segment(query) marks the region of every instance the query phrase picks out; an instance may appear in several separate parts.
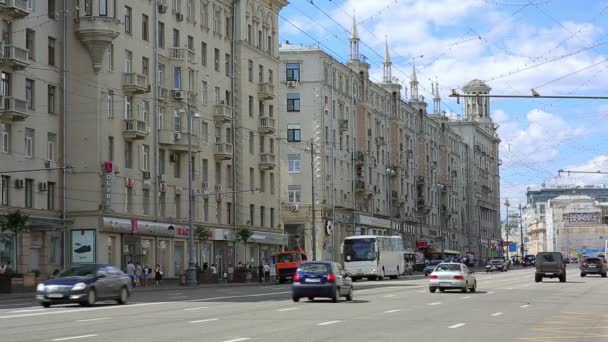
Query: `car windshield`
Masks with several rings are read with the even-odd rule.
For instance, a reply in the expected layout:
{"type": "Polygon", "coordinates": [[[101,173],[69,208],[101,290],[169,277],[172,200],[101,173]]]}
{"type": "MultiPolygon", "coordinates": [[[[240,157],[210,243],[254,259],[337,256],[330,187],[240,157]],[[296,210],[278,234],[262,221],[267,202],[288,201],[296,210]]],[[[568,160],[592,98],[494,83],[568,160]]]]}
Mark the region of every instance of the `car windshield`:
{"type": "Polygon", "coordinates": [[[307,264],[302,264],[300,268],[300,272],[321,274],[330,273],[331,269],[330,265],[322,263],[309,263],[307,264]]]}
{"type": "Polygon", "coordinates": [[[348,262],[351,261],[372,261],[376,259],[375,247],[374,246],[375,239],[371,238],[366,238],[362,239],[350,239],[344,241],[344,260],[348,262]]]}
{"type": "Polygon", "coordinates": [[[503,262],[502,260],[498,259],[497,259],[490,260],[490,263],[493,264],[502,264],[503,262]]]}
{"type": "Polygon", "coordinates": [[[430,261],[428,266],[436,266],[440,264],[442,262],[440,261],[430,261]]]}
{"type": "Polygon", "coordinates": [[[93,277],[96,273],[96,269],[95,267],[87,266],[83,266],[79,267],[73,267],[66,269],[57,276],[59,277],[93,277]]]}
{"type": "Polygon", "coordinates": [[[586,262],[589,263],[597,264],[601,264],[601,260],[598,258],[590,258],[586,259],[586,262]]]}
{"type": "Polygon", "coordinates": [[[461,271],[461,266],[457,264],[440,264],[435,268],[435,272],[448,272],[461,271]]]}
{"type": "Polygon", "coordinates": [[[300,255],[297,253],[282,253],[284,254],[279,254],[277,258],[277,262],[283,263],[284,262],[290,262],[299,261],[300,259],[300,255]]]}

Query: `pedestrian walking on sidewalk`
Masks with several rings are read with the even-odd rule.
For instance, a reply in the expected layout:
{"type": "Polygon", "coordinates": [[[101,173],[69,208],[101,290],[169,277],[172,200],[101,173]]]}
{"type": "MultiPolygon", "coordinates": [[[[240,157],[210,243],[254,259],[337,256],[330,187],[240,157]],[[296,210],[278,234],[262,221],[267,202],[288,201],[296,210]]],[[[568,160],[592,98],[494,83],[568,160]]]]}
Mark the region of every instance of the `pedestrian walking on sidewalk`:
{"type": "Polygon", "coordinates": [[[258,273],[259,283],[261,283],[263,282],[264,274],[264,267],[260,261],[260,263],[258,267],[258,273]]]}
{"type": "Polygon", "coordinates": [[[266,264],[265,262],[264,267],[264,277],[266,282],[269,282],[270,278],[270,267],[267,262],[266,264]]]}
{"type": "Polygon", "coordinates": [[[126,272],[129,277],[131,281],[132,286],[135,287],[135,278],[136,268],[132,261],[128,261],[126,268],[126,272]]]}
{"type": "Polygon", "coordinates": [[[159,287],[163,276],[163,272],[162,272],[159,264],[156,264],[155,269],[155,287],[159,287]]]}
{"type": "Polygon", "coordinates": [[[143,268],[141,264],[138,262],[136,263],[135,280],[135,285],[138,287],[142,285],[143,268]]]}

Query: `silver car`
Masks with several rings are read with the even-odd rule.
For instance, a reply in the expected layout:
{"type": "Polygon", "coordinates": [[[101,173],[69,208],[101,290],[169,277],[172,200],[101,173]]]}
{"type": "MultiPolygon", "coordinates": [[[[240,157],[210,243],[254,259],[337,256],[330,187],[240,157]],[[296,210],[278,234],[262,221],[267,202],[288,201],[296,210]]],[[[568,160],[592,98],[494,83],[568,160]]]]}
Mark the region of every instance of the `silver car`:
{"type": "Polygon", "coordinates": [[[466,265],[458,263],[441,263],[435,267],[434,271],[429,275],[429,289],[432,294],[438,289],[442,292],[448,289],[460,289],[464,294],[468,289],[472,292],[476,292],[477,283],[472,271],[470,271],[466,265]]]}

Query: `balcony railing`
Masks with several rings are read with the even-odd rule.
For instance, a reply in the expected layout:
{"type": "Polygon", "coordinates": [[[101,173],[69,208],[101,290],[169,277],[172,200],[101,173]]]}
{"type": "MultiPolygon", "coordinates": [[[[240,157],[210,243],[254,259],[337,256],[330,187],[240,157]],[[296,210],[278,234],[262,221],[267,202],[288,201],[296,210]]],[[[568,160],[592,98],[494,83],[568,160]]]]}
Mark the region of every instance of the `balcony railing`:
{"type": "Polygon", "coordinates": [[[11,15],[15,18],[21,18],[25,17],[30,14],[31,11],[28,5],[28,0],[0,0],[0,12],[5,13],[11,15]]]}
{"type": "Polygon", "coordinates": [[[260,117],[259,120],[259,132],[264,133],[271,134],[275,132],[276,128],[275,129],[275,124],[276,120],[274,118],[268,117],[260,117]]]}
{"type": "Polygon", "coordinates": [[[276,165],[276,155],[273,153],[261,153],[260,156],[260,168],[264,170],[267,170],[274,169],[276,165]]]}
{"type": "Polygon", "coordinates": [[[349,129],[348,120],[346,119],[343,119],[339,120],[339,127],[340,131],[347,131],[349,129]]]}
{"type": "Polygon", "coordinates": [[[125,128],[123,132],[123,137],[126,139],[131,139],[136,140],[143,139],[149,134],[149,130],[147,122],[141,120],[133,119],[125,119],[125,128]]]}
{"type": "Polygon", "coordinates": [[[148,91],[148,87],[147,76],[140,74],[130,72],[132,73],[123,73],[123,89],[128,92],[139,93],[144,93],[148,91]]]}
{"type": "Polygon", "coordinates": [[[0,64],[5,65],[17,69],[22,69],[26,67],[30,64],[29,57],[29,51],[26,49],[20,48],[10,44],[5,45],[2,43],[0,43],[0,64]]]}
{"type": "Polygon", "coordinates": [[[260,99],[265,100],[269,100],[274,98],[274,85],[270,83],[261,83],[260,85],[259,83],[258,95],[260,99]]]}
{"type": "Polygon", "coordinates": [[[215,104],[214,107],[214,120],[217,122],[227,123],[232,121],[232,109],[231,107],[227,105],[222,103],[223,104],[215,104]]]}
{"type": "Polygon", "coordinates": [[[186,62],[187,61],[193,64],[196,64],[196,52],[187,48],[182,48],[172,47],[174,48],[169,48],[169,56],[171,59],[178,60],[186,62]]]}
{"type": "Polygon", "coordinates": [[[28,103],[27,101],[15,98],[14,97],[2,96],[0,99],[0,121],[6,122],[10,122],[23,121],[29,116],[28,109],[28,103]]]}
{"type": "Polygon", "coordinates": [[[218,142],[220,143],[215,143],[214,156],[215,154],[216,159],[221,160],[228,160],[232,158],[232,150],[233,148],[231,143],[230,143],[218,142]]]}

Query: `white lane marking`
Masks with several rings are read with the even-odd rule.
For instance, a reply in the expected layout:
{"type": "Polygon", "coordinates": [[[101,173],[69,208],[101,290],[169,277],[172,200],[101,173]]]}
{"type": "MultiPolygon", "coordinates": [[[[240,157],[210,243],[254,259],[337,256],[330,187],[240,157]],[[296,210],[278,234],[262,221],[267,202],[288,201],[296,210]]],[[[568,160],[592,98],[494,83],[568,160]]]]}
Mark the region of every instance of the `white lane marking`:
{"type": "Polygon", "coordinates": [[[18,314],[14,315],[0,316],[0,319],[17,318],[26,317],[30,317],[48,315],[68,313],[72,313],[103,310],[112,309],[130,308],[142,306],[158,305],[165,304],[170,304],[170,302],[155,302],[153,303],[144,303],[127,305],[119,306],[110,306],[90,308],[67,310],[49,311],[32,313],[18,314]]]}
{"type": "Polygon", "coordinates": [[[488,292],[488,294],[492,294],[496,292],[493,291],[489,291],[491,292],[488,292]]]}
{"type": "Polygon", "coordinates": [[[276,310],[278,312],[282,312],[287,311],[296,310],[299,308],[293,307],[289,308],[285,308],[276,310]]]}
{"type": "Polygon", "coordinates": [[[496,317],[501,315],[504,313],[500,312],[498,312],[490,315],[493,317],[496,317]]]}
{"type": "Polygon", "coordinates": [[[392,313],[402,311],[399,309],[392,309],[394,310],[390,310],[383,312],[386,313],[392,313]]]}
{"type": "Polygon", "coordinates": [[[455,329],[463,326],[467,324],[465,323],[458,323],[460,324],[456,324],[448,327],[450,329],[455,329]]]}
{"type": "Polygon", "coordinates": [[[35,312],[44,311],[44,309],[28,309],[26,310],[21,310],[11,311],[8,313],[20,313],[31,312],[35,312]]]}
{"type": "Polygon", "coordinates": [[[440,302],[435,302],[427,304],[432,306],[436,305],[440,305],[442,303],[440,302]]]}
{"type": "Polygon", "coordinates": [[[77,320],[77,322],[90,322],[95,321],[108,320],[113,318],[111,317],[104,317],[100,318],[96,318],[88,319],[77,320]]]}
{"type": "Polygon", "coordinates": [[[192,311],[197,310],[206,309],[209,307],[197,307],[193,308],[189,308],[183,310],[185,311],[192,311]]]}
{"type": "Polygon", "coordinates": [[[177,299],[188,298],[188,296],[182,295],[180,296],[173,296],[169,298],[171,299],[177,299]]]}
{"type": "Polygon", "coordinates": [[[207,322],[216,321],[219,319],[217,318],[210,318],[212,319],[207,319],[191,321],[188,323],[200,323],[207,322]]]}
{"type": "Polygon", "coordinates": [[[531,305],[524,305],[520,306],[520,308],[526,308],[530,306],[531,305]]]}
{"type": "Polygon", "coordinates": [[[370,291],[370,289],[366,289],[362,290],[356,290],[357,293],[362,293],[370,291]]]}
{"type": "Polygon", "coordinates": [[[99,336],[96,334],[90,334],[88,335],[84,335],[68,337],[52,339],[52,341],[62,341],[78,339],[93,337],[99,336]]]}
{"type": "Polygon", "coordinates": [[[322,326],[334,324],[341,322],[342,321],[336,320],[334,321],[330,321],[316,324],[318,325],[316,326],[322,326]]]}
{"type": "Polygon", "coordinates": [[[427,291],[417,291],[417,293],[424,293],[427,291]]]}
{"type": "MultiPolygon", "coordinates": [[[[290,291],[282,291],[278,292],[265,293],[257,294],[244,295],[236,296],[230,296],[212,297],[208,298],[192,299],[185,302],[199,302],[210,301],[227,299],[242,298],[257,297],[266,296],[270,296],[280,294],[287,294],[292,292],[290,291]]],[[[0,318],[2,318],[1,315],[0,318]]]]}
{"type": "Polygon", "coordinates": [[[172,296],[176,296],[183,295],[183,293],[170,293],[167,295],[172,296]]]}
{"type": "Polygon", "coordinates": [[[252,338],[238,338],[236,339],[228,340],[222,342],[237,342],[249,340],[252,338]]]}
{"type": "Polygon", "coordinates": [[[462,299],[468,299],[472,297],[470,296],[466,296],[464,297],[460,298],[462,299]]]}
{"type": "Polygon", "coordinates": [[[239,294],[243,292],[240,291],[231,291],[227,293],[234,294],[239,294]]]}
{"type": "Polygon", "coordinates": [[[385,295],[384,298],[389,298],[397,296],[393,294],[391,295],[385,295]]]}

